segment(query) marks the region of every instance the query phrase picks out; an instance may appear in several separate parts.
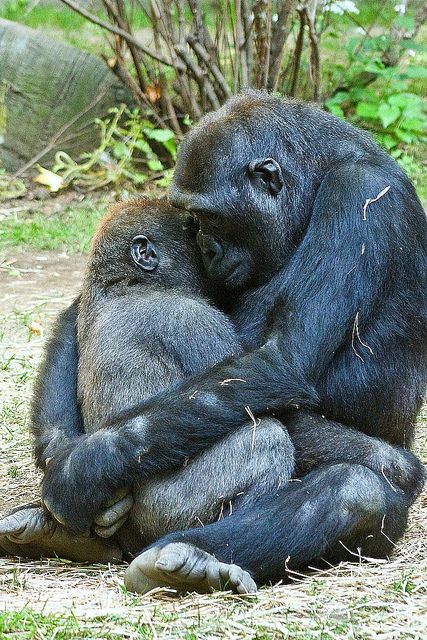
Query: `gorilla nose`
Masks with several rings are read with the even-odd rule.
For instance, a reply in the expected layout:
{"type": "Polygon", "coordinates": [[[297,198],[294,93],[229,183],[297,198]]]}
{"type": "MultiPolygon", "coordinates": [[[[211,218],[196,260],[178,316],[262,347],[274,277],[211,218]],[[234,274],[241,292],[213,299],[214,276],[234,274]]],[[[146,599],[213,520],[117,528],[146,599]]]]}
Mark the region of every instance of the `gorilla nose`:
{"type": "Polygon", "coordinates": [[[200,230],[197,235],[197,243],[199,246],[202,253],[203,257],[207,262],[211,262],[215,259],[221,259],[223,253],[222,248],[219,242],[209,235],[205,235],[200,230]]]}

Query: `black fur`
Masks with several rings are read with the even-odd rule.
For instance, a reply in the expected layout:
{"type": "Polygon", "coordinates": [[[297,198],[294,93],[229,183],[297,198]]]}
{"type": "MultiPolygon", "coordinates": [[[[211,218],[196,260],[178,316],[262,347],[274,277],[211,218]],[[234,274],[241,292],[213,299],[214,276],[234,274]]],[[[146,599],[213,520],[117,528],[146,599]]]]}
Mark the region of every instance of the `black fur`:
{"type": "Polygon", "coordinates": [[[65,521],[71,523],[78,512],[82,528],[87,527],[118,486],[175,468],[243,423],[249,406],[255,415],[271,413],[290,423],[297,448],[301,445],[301,468],[313,468],[307,475],[248,506],[246,511],[198,531],[172,535],[192,541],[221,558],[232,552],[234,561],[251,570],[259,580],[278,577],[290,556],[290,566],[298,566],[318,557],[347,558],[348,552],[384,556],[405,529],[407,511],[423,484],[423,470],[418,460],[403,448],[411,445],[416,416],[423,399],[427,377],[427,220],[412,185],[397,164],[360,131],[315,107],[251,91],[228,102],[221,110],[204,118],[182,145],[170,196],[173,204],[191,210],[201,222],[198,240],[208,277],[224,285],[223,305],[232,313],[247,352],[183,383],[134,409],[111,426],[117,442],[112,448],[110,436],[60,454],[44,478],[43,493],[65,521]],[[308,424],[323,437],[304,438],[308,424]]]}

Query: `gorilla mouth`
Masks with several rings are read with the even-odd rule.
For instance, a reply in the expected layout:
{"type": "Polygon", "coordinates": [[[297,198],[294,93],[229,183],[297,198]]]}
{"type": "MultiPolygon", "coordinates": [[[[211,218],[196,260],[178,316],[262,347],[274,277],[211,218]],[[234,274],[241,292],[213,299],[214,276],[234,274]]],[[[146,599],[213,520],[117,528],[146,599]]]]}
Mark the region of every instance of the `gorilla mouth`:
{"type": "Polygon", "coordinates": [[[242,269],[242,264],[239,262],[237,265],[232,267],[230,272],[229,273],[229,274],[222,278],[224,282],[224,283],[231,284],[241,284],[240,279],[241,281],[241,276],[243,276],[242,269]]]}

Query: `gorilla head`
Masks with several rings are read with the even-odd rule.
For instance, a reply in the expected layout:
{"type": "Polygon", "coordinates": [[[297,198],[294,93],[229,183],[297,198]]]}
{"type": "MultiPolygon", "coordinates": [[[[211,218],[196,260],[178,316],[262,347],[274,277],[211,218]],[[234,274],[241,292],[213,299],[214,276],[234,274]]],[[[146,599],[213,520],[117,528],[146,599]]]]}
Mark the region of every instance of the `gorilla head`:
{"type": "Polygon", "coordinates": [[[194,250],[195,235],[197,230],[191,217],[184,211],[173,208],[164,201],[139,199],[125,203],[121,202],[110,208],[109,214],[103,219],[93,240],[86,273],[86,285],[94,290],[124,283],[133,286],[156,286],[160,285],[171,288],[185,285],[194,290],[201,288],[205,279],[200,257],[194,250]]]}
{"type": "Polygon", "coordinates": [[[315,107],[254,91],[248,91],[228,101],[219,111],[208,115],[191,131],[182,144],[170,193],[171,204],[192,211],[201,225],[197,240],[202,252],[205,269],[209,277],[223,282],[227,288],[234,289],[263,283],[284,265],[289,254],[300,241],[307,223],[317,188],[326,171],[344,159],[356,157],[363,147],[365,151],[374,145],[362,133],[315,107]]]}

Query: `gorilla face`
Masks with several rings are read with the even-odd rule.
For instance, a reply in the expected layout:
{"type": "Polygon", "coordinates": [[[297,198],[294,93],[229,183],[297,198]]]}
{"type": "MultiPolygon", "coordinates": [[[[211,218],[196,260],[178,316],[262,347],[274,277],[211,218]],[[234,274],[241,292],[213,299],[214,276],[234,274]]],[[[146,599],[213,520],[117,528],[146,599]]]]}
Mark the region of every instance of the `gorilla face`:
{"type": "Polygon", "coordinates": [[[265,113],[266,98],[257,96],[258,103],[250,104],[246,99],[244,110],[237,97],[218,111],[205,117],[190,133],[182,144],[169,196],[172,205],[190,210],[199,223],[197,242],[202,254],[205,270],[209,277],[222,283],[230,290],[262,284],[282,267],[303,223],[305,206],[300,204],[301,193],[310,197],[310,189],[303,189],[304,184],[310,181],[310,171],[296,170],[296,163],[301,162],[287,147],[282,132],[277,130],[278,118],[273,113],[265,113]],[[266,118],[270,126],[265,126],[266,118]],[[259,114],[259,108],[265,111],[259,114]]]}
{"type": "MultiPolygon", "coordinates": [[[[197,243],[201,251],[206,272],[211,279],[222,281],[226,287],[234,289],[247,285],[256,275],[266,271],[266,264],[271,262],[272,253],[268,248],[268,241],[274,242],[273,234],[255,216],[243,215],[243,209],[230,202],[225,213],[212,213],[203,209],[193,209],[195,216],[199,223],[199,231],[197,235],[197,243]]],[[[247,167],[247,175],[241,177],[242,189],[249,186],[253,191],[266,196],[276,197],[283,187],[282,173],[279,164],[272,158],[252,160],[247,167]]],[[[221,186],[225,193],[231,190],[231,185],[226,183],[221,186]]],[[[249,209],[250,202],[248,199],[247,204],[249,209]]]]}

